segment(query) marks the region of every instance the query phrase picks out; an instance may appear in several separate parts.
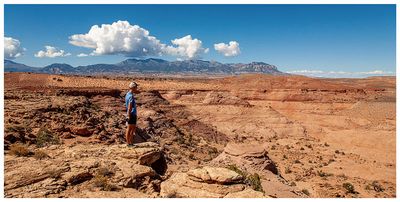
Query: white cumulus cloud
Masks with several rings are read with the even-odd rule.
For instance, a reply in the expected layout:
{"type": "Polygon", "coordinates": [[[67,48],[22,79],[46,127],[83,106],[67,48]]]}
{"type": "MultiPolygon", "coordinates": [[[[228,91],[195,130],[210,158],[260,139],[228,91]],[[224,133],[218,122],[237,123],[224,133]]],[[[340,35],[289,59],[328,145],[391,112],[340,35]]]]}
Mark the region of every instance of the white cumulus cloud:
{"type": "Polygon", "coordinates": [[[70,36],[70,43],[76,46],[84,47],[94,49],[91,55],[103,55],[122,54],[126,56],[136,57],[140,57],[154,55],[161,55],[162,50],[165,45],[161,44],[159,40],[152,36],[151,37],[148,30],[144,29],[137,25],[132,25],[127,21],[118,21],[111,24],[102,24],[100,27],[97,25],[92,26],[88,33],[84,34],[77,34],[70,36]]]}
{"type": "Polygon", "coordinates": [[[240,53],[239,43],[235,41],[230,41],[229,44],[222,43],[214,44],[214,46],[215,50],[227,57],[231,57],[239,55],[240,53]]]}
{"type": "Polygon", "coordinates": [[[4,37],[4,58],[7,59],[14,59],[21,56],[25,50],[25,49],[21,47],[21,44],[19,40],[11,38],[12,37],[4,37]]]}
{"type": "Polygon", "coordinates": [[[200,57],[202,53],[208,53],[209,49],[207,48],[203,48],[202,45],[202,41],[196,38],[194,39],[193,40],[191,35],[187,35],[187,36],[181,38],[175,39],[171,41],[174,46],[167,46],[164,50],[163,52],[167,54],[189,59],[192,59],[200,57]]]}
{"type": "Polygon", "coordinates": [[[83,53],[81,53],[76,56],[78,57],[86,57],[90,55],[83,53]]]}
{"type": "Polygon", "coordinates": [[[139,57],[154,56],[169,55],[191,59],[198,57],[203,53],[207,53],[209,50],[202,47],[202,42],[198,39],[192,39],[191,35],[188,35],[182,38],[173,40],[171,41],[173,45],[167,45],[161,42],[155,37],[150,35],[149,31],[137,25],[132,25],[127,21],[118,21],[111,24],[103,24],[100,26],[96,25],[92,26],[88,32],[84,34],[76,34],[69,37],[69,43],[70,43],[76,46],[93,49],[93,52],[89,55],[110,55],[121,54],[130,57],[139,57]]]}
{"type": "Polygon", "coordinates": [[[34,55],[36,57],[42,58],[44,57],[48,57],[52,58],[57,57],[64,57],[72,55],[69,53],[67,53],[63,50],[61,50],[55,47],[51,46],[45,46],[45,49],[47,50],[41,50],[34,55]]]}

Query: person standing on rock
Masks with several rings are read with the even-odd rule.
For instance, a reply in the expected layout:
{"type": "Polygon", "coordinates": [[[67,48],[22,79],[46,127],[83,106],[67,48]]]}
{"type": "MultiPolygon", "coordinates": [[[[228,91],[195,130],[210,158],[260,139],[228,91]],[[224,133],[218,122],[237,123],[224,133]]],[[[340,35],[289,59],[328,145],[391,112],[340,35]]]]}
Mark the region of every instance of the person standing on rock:
{"type": "Polygon", "coordinates": [[[126,115],[127,128],[126,131],[125,136],[128,147],[130,147],[134,146],[133,142],[136,129],[137,115],[137,111],[136,104],[134,96],[135,94],[140,93],[138,89],[138,84],[132,81],[129,85],[129,89],[130,89],[127,93],[125,97],[126,115]]]}

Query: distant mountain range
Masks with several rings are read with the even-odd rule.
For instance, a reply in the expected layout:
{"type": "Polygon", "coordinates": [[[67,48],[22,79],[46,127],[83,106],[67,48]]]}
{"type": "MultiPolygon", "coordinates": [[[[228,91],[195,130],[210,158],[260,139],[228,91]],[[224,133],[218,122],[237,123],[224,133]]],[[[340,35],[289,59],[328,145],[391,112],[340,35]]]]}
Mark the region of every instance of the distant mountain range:
{"type": "Polygon", "coordinates": [[[254,62],[246,64],[240,63],[229,63],[225,64],[214,61],[194,60],[174,61],[170,62],[162,59],[148,58],[150,59],[128,59],[116,64],[98,64],[74,67],[70,65],[66,64],[55,63],[44,67],[32,67],[8,60],[4,60],[4,72],[30,72],[56,74],[118,74],[141,73],[162,73],[171,74],[176,73],[199,74],[231,74],[254,73],[260,73],[278,75],[287,74],[278,70],[276,66],[261,62],[254,62]]]}

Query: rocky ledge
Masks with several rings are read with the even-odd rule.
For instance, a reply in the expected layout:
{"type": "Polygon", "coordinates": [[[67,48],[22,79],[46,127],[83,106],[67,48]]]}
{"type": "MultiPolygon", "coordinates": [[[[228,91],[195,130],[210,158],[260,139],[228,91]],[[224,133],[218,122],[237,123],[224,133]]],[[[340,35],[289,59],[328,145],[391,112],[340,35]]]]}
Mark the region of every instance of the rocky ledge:
{"type": "Polygon", "coordinates": [[[201,167],[184,172],[169,173],[163,150],[159,144],[151,142],[138,143],[135,147],[128,147],[122,144],[109,146],[100,144],[76,143],[69,145],[54,145],[38,148],[31,146],[27,147],[29,154],[19,156],[14,154],[24,151],[19,151],[15,148],[6,151],[5,158],[5,197],[20,197],[24,198],[43,197],[93,198],[98,197],[214,197],[219,198],[226,197],[230,198],[239,197],[269,197],[262,192],[253,190],[246,181],[245,177],[239,173],[225,167],[209,166],[201,167]],[[26,166],[28,161],[30,166],[26,166]]]}
{"type": "Polygon", "coordinates": [[[112,145],[108,146],[96,144],[53,145],[39,149],[32,147],[28,147],[32,154],[25,157],[7,154],[14,151],[12,150],[7,152],[5,156],[5,196],[8,197],[157,197],[160,190],[160,184],[167,169],[167,165],[162,150],[158,144],[150,142],[137,144],[135,148],[129,148],[124,145],[112,145]],[[26,167],[26,161],[29,161],[29,167],[26,167]]]}

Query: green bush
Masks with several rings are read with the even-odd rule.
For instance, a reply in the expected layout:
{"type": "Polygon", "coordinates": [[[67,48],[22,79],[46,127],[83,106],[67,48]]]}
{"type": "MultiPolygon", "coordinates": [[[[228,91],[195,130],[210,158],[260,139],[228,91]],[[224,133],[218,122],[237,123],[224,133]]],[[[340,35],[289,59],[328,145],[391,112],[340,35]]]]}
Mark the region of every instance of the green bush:
{"type": "Polygon", "coordinates": [[[247,173],[244,171],[243,171],[237,167],[237,166],[233,164],[234,165],[228,165],[227,168],[237,173],[245,178],[247,177],[247,173]]]}
{"type": "Polygon", "coordinates": [[[350,183],[346,182],[347,183],[343,183],[343,187],[346,189],[347,193],[357,193],[355,190],[354,186],[350,183]]]}
{"type": "Polygon", "coordinates": [[[244,178],[245,183],[252,187],[252,189],[256,190],[257,191],[264,192],[262,187],[261,182],[260,176],[256,173],[252,174],[248,174],[247,172],[240,169],[235,165],[228,165],[228,167],[227,168],[235,172],[244,177],[244,178]]]}
{"type": "Polygon", "coordinates": [[[264,192],[263,188],[261,184],[260,176],[256,173],[253,174],[248,176],[247,179],[246,179],[253,189],[257,191],[264,192]]]}
{"type": "Polygon", "coordinates": [[[384,191],[384,188],[377,182],[379,181],[373,181],[371,185],[376,192],[380,192],[384,191]]]}
{"type": "Polygon", "coordinates": [[[322,171],[317,171],[318,175],[321,177],[326,177],[333,176],[333,174],[324,172],[322,171]]]}
{"type": "Polygon", "coordinates": [[[36,144],[38,147],[42,147],[47,145],[58,144],[60,143],[60,141],[59,137],[55,134],[54,134],[48,129],[44,127],[38,131],[38,132],[36,136],[36,144]]]}

